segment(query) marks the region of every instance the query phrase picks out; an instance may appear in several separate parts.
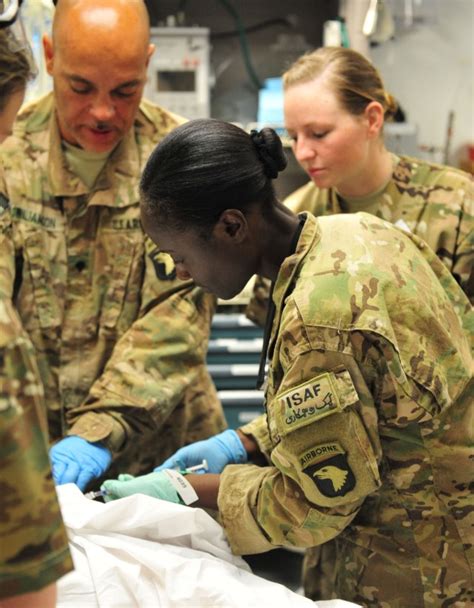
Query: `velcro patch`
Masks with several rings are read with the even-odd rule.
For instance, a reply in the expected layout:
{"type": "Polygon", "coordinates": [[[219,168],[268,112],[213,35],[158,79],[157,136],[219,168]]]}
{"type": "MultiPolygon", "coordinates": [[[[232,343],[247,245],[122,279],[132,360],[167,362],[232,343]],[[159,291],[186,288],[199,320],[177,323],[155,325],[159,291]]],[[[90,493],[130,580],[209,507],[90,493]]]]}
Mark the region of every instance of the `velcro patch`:
{"type": "Polygon", "coordinates": [[[338,442],[329,442],[327,443],[318,445],[306,451],[298,457],[303,468],[302,472],[307,475],[316,486],[320,493],[325,496],[331,498],[343,496],[356,487],[356,482],[355,477],[351,468],[348,463],[346,454],[338,442]]]}
{"type": "Polygon", "coordinates": [[[175,266],[173,260],[170,255],[160,251],[157,247],[148,255],[153,263],[156,275],[159,279],[164,280],[174,280],[176,277],[176,271],[175,266]]]}
{"type": "Polygon", "coordinates": [[[11,206],[8,199],[1,193],[0,194],[0,215],[11,206]]]}
{"type": "Polygon", "coordinates": [[[338,396],[334,388],[330,373],[323,373],[311,380],[297,387],[291,389],[277,396],[278,406],[277,422],[280,434],[284,435],[298,428],[313,422],[318,419],[334,413],[340,408],[338,396]]]}
{"type": "Polygon", "coordinates": [[[328,458],[340,454],[345,454],[345,452],[338,442],[329,442],[327,443],[318,445],[306,451],[299,456],[299,460],[302,467],[312,464],[315,464],[328,458]]]}

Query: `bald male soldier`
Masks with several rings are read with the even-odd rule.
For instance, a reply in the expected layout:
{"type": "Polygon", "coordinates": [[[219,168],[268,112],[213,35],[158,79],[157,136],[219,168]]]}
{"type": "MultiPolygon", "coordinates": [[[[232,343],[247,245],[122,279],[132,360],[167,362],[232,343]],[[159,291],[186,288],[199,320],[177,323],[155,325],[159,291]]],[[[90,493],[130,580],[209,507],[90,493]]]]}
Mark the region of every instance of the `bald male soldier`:
{"type": "Polygon", "coordinates": [[[6,141],[0,155],[6,179],[0,197],[9,217],[16,262],[15,276],[0,268],[0,288],[7,290],[14,286],[13,302],[32,344],[45,391],[50,437],[56,442],[50,453],[56,483],[76,482],[82,489],[114,465],[106,474],[147,472],[182,445],[215,434],[225,427],[223,412],[205,365],[209,326],[216,301],[189,282],[178,281],[170,257],[160,253],[144,234],[139,221],[138,182],[143,164],[158,141],[183,120],[141,99],[153,46],[149,44],[149,20],[143,0],[58,0],[51,38],[45,34],[43,42],[47,68],[54,81],[54,92],[34,102],[21,112],[13,136],[6,141]]]}

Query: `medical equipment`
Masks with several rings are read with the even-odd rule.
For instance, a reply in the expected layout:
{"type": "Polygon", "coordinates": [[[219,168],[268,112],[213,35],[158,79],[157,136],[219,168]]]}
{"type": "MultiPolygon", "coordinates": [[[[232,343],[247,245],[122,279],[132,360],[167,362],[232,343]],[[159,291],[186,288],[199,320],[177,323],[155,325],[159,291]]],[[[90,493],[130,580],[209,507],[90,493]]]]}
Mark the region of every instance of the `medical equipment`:
{"type": "Polygon", "coordinates": [[[203,459],[202,463],[188,467],[184,468],[179,467],[179,466],[173,468],[173,470],[177,471],[183,475],[196,472],[199,471],[207,472],[208,470],[208,464],[206,459],[203,459]]]}
{"type": "MultiPolygon", "coordinates": [[[[194,473],[199,471],[208,472],[208,464],[205,458],[201,463],[196,465],[184,468],[178,466],[173,469],[183,475],[194,473]]],[[[97,498],[103,497],[107,494],[107,490],[101,489],[97,491],[91,491],[84,494],[84,497],[94,501],[97,498]]]]}
{"type": "Polygon", "coordinates": [[[102,490],[95,491],[91,491],[84,494],[84,497],[93,500],[97,498],[105,496],[107,492],[108,491],[100,489],[102,490]]]}
{"type": "Polygon", "coordinates": [[[156,52],[151,56],[148,68],[148,79],[144,92],[145,98],[189,119],[206,118],[210,116],[210,85],[209,81],[210,59],[209,29],[194,27],[151,27],[151,42],[156,45],[156,52]]]}

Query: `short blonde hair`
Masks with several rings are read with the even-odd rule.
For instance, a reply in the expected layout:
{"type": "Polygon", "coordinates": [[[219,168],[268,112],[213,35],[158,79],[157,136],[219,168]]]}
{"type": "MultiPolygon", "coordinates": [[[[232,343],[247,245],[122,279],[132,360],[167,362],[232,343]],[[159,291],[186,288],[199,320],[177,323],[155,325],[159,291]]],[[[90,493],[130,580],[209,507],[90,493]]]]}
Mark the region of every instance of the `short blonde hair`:
{"type": "Polygon", "coordinates": [[[304,55],[297,59],[283,75],[283,84],[285,90],[295,85],[309,82],[325,73],[328,77],[340,102],[347,111],[355,115],[361,115],[369,102],[376,101],[382,105],[386,119],[393,118],[399,106],[392,96],[386,92],[380,75],[376,68],[361,54],[356,51],[342,47],[322,47],[312,52],[304,55]]]}

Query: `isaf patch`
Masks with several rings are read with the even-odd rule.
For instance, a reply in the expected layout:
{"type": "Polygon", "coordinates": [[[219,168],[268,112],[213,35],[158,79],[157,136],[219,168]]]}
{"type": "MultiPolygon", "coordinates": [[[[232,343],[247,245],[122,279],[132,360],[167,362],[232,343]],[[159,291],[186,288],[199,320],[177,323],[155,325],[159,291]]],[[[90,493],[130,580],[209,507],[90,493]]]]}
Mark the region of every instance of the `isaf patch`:
{"type": "Polygon", "coordinates": [[[149,255],[154,267],[156,275],[160,280],[174,280],[176,277],[176,271],[174,263],[170,255],[160,251],[158,248],[155,248],[149,255]]]}
{"type": "Polygon", "coordinates": [[[331,442],[316,446],[300,455],[299,459],[302,467],[302,472],[310,478],[322,495],[330,498],[344,496],[356,486],[356,480],[351,468],[347,460],[347,455],[338,442],[331,442]]]}
{"type": "Polygon", "coordinates": [[[322,418],[337,411],[339,406],[339,400],[335,390],[329,373],[323,373],[311,380],[282,394],[277,397],[279,404],[278,423],[280,434],[284,435],[300,427],[304,426],[313,422],[317,419],[322,418]]]}

